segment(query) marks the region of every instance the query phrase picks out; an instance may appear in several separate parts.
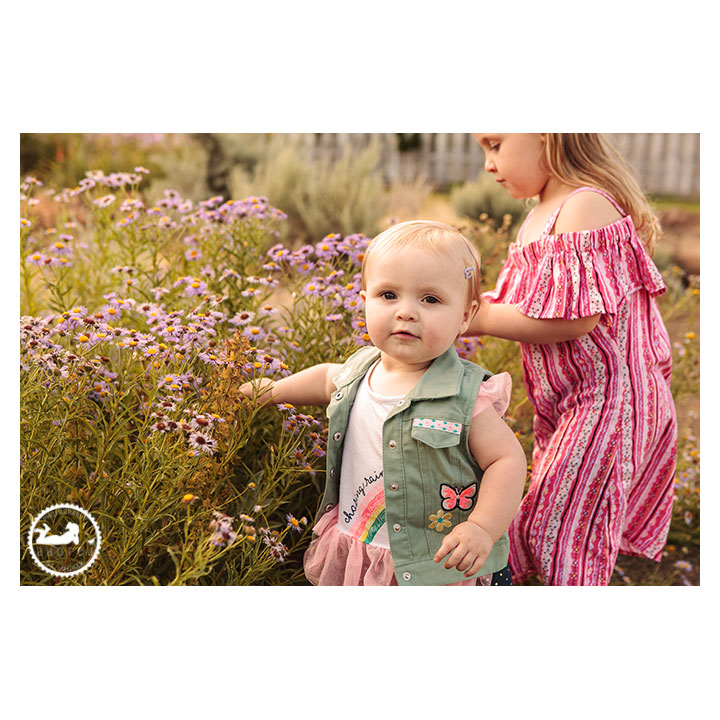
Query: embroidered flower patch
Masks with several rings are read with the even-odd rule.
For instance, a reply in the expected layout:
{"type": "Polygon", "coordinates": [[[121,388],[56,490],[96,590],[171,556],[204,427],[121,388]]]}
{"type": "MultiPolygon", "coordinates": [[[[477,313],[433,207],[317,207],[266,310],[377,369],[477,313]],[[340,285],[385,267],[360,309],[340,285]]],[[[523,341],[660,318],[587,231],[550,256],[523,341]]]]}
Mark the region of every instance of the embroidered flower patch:
{"type": "Polygon", "coordinates": [[[462,428],[462,423],[455,423],[429,418],[413,418],[413,427],[421,427],[439,430],[460,435],[462,428]]]}
{"type": "Polygon", "coordinates": [[[452,524],[451,519],[451,514],[448,512],[444,512],[438,509],[437,513],[429,515],[430,523],[428,527],[434,529],[438,532],[442,532],[447,527],[451,527],[452,524]]]}

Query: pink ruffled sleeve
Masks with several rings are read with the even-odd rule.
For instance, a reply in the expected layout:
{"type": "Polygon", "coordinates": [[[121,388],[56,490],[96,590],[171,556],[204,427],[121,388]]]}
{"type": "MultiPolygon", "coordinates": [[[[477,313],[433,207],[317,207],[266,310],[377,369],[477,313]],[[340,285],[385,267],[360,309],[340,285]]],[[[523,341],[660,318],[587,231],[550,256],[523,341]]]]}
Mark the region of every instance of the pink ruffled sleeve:
{"type": "Polygon", "coordinates": [[[515,282],[517,278],[517,270],[514,266],[512,258],[508,258],[501,270],[496,281],[496,285],[493,290],[484,292],[482,295],[483,300],[492,304],[508,302],[508,298],[512,293],[515,282]]]}
{"type": "Polygon", "coordinates": [[[662,277],[641,243],[629,217],[604,228],[573,233],[562,233],[546,237],[539,248],[527,248],[534,256],[534,272],[528,274],[522,296],[515,299],[517,309],[527,316],[539,319],[576,319],[604,313],[614,314],[627,295],[644,288],[651,296],[660,295],[666,289],[662,277]]]}
{"type": "Polygon", "coordinates": [[[493,406],[499,416],[503,416],[509,406],[512,384],[511,376],[506,371],[492,376],[481,384],[473,411],[473,417],[474,417],[489,407],[493,406]]]}

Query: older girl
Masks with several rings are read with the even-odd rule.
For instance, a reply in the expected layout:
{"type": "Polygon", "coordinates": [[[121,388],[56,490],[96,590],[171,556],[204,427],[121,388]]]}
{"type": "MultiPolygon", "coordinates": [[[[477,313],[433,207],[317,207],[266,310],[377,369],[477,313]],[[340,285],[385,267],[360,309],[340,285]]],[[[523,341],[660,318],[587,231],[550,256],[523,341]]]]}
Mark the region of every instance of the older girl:
{"type": "Polygon", "coordinates": [[[514,198],[539,198],[519,232],[493,291],[487,294],[468,332],[518,340],[521,344],[526,390],[535,411],[531,486],[510,529],[511,569],[520,580],[536,573],[546,585],[608,585],[618,552],[660,560],[671,517],[676,450],[676,417],[670,389],[671,345],[654,298],[666,289],[651,257],[659,226],[638,186],[615,151],[598,134],[476,134],[486,156],[485,168],[514,198]]]}

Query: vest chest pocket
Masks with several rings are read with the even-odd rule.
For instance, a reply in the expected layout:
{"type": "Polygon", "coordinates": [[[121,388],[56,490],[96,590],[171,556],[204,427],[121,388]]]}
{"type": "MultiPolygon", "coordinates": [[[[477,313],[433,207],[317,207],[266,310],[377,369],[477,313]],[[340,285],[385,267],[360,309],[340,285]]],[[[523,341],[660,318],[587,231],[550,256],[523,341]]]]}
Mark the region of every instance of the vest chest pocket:
{"type": "Polygon", "coordinates": [[[422,506],[422,516],[416,519],[422,529],[428,552],[432,555],[436,552],[446,534],[465,518],[460,515],[467,515],[457,506],[448,511],[444,505],[443,486],[459,486],[474,481],[474,477],[468,478],[463,466],[461,442],[462,424],[450,421],[422,418],[414,418],[410,434],[413,439],[418,466],[422,504],[418,503],[418,512],[422,506]]]}
{"type": "Polygon", "coordinates": [[[411,430],[411,436],[416,440],[432,448],[439,449],[457,446],[460,442],[462,428],[462,424],[444,420],[424,418],[414,418],[411,430]]]}

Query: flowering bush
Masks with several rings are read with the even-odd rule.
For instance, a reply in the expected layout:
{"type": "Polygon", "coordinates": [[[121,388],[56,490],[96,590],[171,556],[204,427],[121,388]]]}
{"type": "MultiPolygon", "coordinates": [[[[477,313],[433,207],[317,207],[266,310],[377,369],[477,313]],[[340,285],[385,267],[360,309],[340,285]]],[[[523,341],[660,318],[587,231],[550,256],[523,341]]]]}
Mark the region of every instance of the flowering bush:
{"type": "MultiPolygon", "coordinates": [[[[23,584],[288,584],[303,582],[301,561],[322,489],[327,432],[323,409],[267,406],[241,399],[235,391],[241,383],[258,376],[280,377],[320,362],[338,362],[369,341],[363,319],[359,273],[367,236],[330,234],[315,243],[292,249],[277,242],[277,230],[285,215],[259,196],[235,201],[214,197],[196,204],[169,189],[155,205],[146,205],[140,190],[147,171],[139,166],[131,173],[88,172],[77,187],[48,192],[31,176],[21,186],[21,532],[25,539],[34,515],[52,504],[72,501],[92,513],[102,528],[102,551],[87,572],[59,581],[33,564],[26,541],[20,546],[23,584]],[[54,225],[42,225],[35,213],[39,193],[46,193],[57,209],[54,225]]],[[[477,358],[487,368],[521,377],[518,345],[507,341],[462,339],[457,344],[461,356],[477,358]]],[[[485,283],[492,285],[507,243],[509,219],[500,227],[481,222],[465,230],[484,252],[485,283]]],[[[508,420],[529,454],[532,443],[531,413],[520,382],[515,382],[508,420]]],[[[679,520],[687,531],[687,512],[697,523],[697,494],[680,488],[679,520]]],[[[686,473],[684,482],[697,482],[686,473]]]]}
{"type": "MultiPolygon", "coordinates": [[[[56,502],[75,502],[94,514],[102,524],[103,552],[90,570],[66,583],[276,583],[298,581],[302,565],[283,562],[294,549],[301,554],[320,493],[327,431],[320,410],[301,411],[289,405],[263,408],[234,394],[239,384],[256,376],[283,376],[314,363],[340,360],[368,341],[359,293],[359,271],[368,237],[331,235],[293,251],[272,241],[283,214],[258,197],[228,202],[217,196],[196,205],[169,190],[158,204],[146,208],[139,190],[145,170],[139,166],[133,173],[90,172],[77,187],[49,193],[58,208],[54,227],[40,228],[33,212],[42,183],[29,176],[22,185],[21,450],[22,526],[43,508],[56,502]]],[[[23,582],[55,582],[32,564],[23,547],[23,582]]]]}
{"type": "MultiPolygon", "coordinates": [[[[240,400],[233,392],[240,382],[259,375],[282,376],[303,365],[341,357],[368,340],[363,331],[355,276],[368,238],[333,236],[293,252],[272,243],[274,224],[284,216],[260,198],[224,202],[217,196],[196,206],[169,190],[156,206],[145,207],[138,190],[145,169],[137,167],[134,173],[91,173],[75,188],[52,194],[59,210],[55,228],[36,228],[32,212],[40,183],[32,177],[23,182],[21,364],[21,481],[23,524],[45,506],[60,501],[78,503],[98,517],[102,525],[103,547],[99,562],[73,583],[249,583],[286,581],[298,575],[298,566],[285,574],[277,569],[304,533],[321,491],[315,473],[323,464],[325,441],[323,422],[290,406],[266,408],[240,400]],[[281,276],[294,296],[292,307],[283,313],[274,303],[281,276]],[[86,219],[76,220],[79,199],[86,219]]],[[[23,551],[23,577],[26,582],[50,582],[23,551]]]]}

